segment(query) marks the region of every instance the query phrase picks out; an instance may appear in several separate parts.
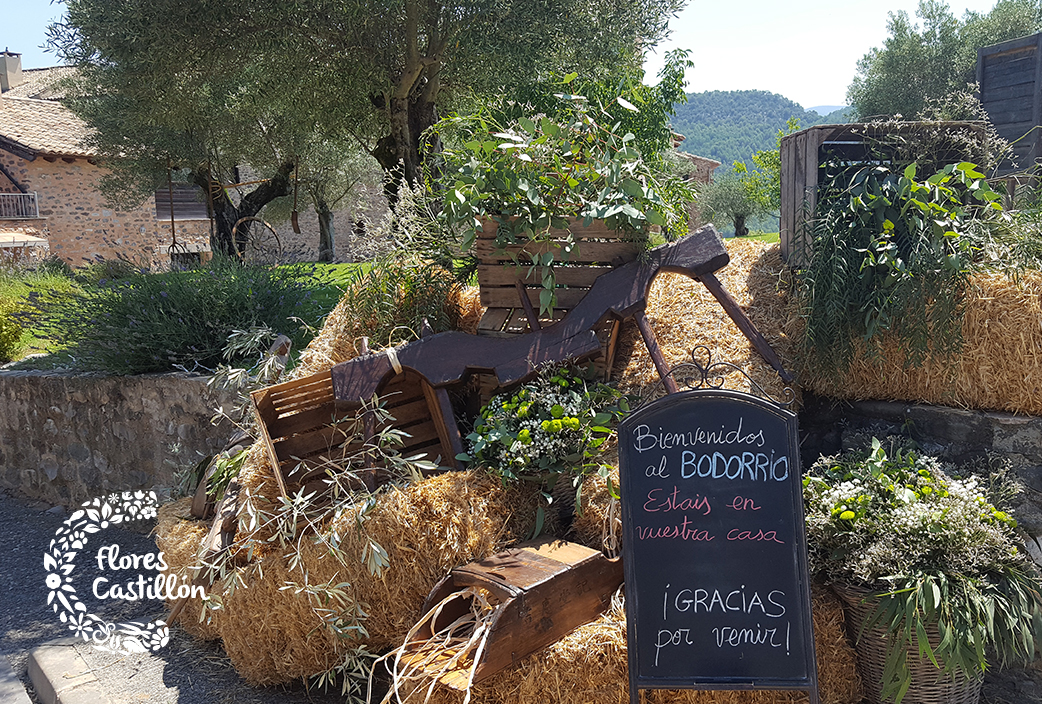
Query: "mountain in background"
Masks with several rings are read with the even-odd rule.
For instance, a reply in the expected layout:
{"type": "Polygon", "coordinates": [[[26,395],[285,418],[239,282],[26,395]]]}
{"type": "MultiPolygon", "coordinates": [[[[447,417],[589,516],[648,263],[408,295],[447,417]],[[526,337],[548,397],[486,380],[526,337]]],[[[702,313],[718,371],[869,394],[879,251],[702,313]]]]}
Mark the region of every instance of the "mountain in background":
{"type": "MultiPolygon", "coordinates": [[[[686,152],[720,161],[724,165],[719,168],[718,173],[726,170],[736,161],[743,161],[751,165],[750,156],[754,151],[776,148],[777,132],[783,129],[790,118],[799,118],[801,128],[824,124],[841,124],[849,121],[845,114],[850,108],[842,107],[825,115],[806,110],[798,104],[782,96],[765,91],[750,91],[713,91],[689,94],[687,105],[676,105],[676,115],[671,119],[673,130],[686,137],[680,149],[686,152]]],[[[823,109],[836,106],[818,106],[823,109]]]]}

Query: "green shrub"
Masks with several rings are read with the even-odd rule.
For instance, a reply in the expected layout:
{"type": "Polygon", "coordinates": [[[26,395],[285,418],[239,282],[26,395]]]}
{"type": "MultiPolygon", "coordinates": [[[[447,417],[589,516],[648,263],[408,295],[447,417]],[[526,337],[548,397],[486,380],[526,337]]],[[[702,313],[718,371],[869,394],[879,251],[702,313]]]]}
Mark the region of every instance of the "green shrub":
{"type": "Polygon", "coordinates": [[[17,318],[20,307],[13,300],[0,299],[0,363],[10,362],[18,351],[23,333],[23,329],[17,318]]]}
{"type": "Polygon", "coordinates": [[[360,268],[354,271],[345,283],[344,303],[339,310],[348,318],[339,324],[348,336],[355,337],[364,335],[369,337],[371,347],[377,349],[418,338],[425,318],[435,333],[458,329],[460,318],[458,299],[459,284],[450,272],[439,265],[408,256],[378,260],[367,269],[360,268]]]}
{"type": "Polygon", "coordinates": [[[972,163],[951,164],[923,180],[914,163],[900,170],[891,165],[874,165],[842,170],[824,184],[811,235],[807,266],[799,273],[798,290],[805,327],[802,359],[825,374],[844,371],[861,340],[870,356],[880,353],[883,333],[890,333],[903,343],[907,365],[918,366],[928,357],[944,359],[960,350],[963,295],[970,271],[979,263],[989,231],[1006,225],[998,195],[972,163]]]}
{"type": "Polygon", "coordinates": [[[117,374],[129,374],[168,371],[179,367],[210,370],[222,362],[222,352],[232,331],[264,324],[291,337],[297,347],[307,343],[301,323],[316,326],[325,312],[311,290],[322,285],[307,265],[272,268],[243,265],[234,260],[215,258],[208,267],[188,271],[153,274],[135,272],[115,281],[100,279],[97,286],[88,286],[61,296],[43,294],[36,299],[42,333],[66,350],[78,368],[117,374]]]}

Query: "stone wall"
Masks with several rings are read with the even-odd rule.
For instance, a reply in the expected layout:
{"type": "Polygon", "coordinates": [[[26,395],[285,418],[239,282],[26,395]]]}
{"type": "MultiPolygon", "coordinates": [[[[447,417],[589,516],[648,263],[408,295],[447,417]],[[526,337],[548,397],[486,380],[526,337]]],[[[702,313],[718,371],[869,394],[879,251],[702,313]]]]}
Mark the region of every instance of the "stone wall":
{"type": "Polygon", "coordinates": [[[53,504],[73,505],[108,492],[172,486],[177,465],[193,464],[223,448],[232,428],[211,426],[212,408],[232,403],[229,394],[215,393],[206,387],[206,377],[166,374],[119,377],[68,373],[0,371],[0,485],[53,504]],[[173,454],[179,444],[180,454],[173,454]]]}
{"type": "MultiPolygon", "coordinates": [[[[0,162],[21,186],[30,192],[36,192],[41,220],[0,220],[0,228],[16,229],[27,226],[49,241],[50,253],[75,266],[100,258],[111,259],[121,255],[136,263],[149,266],[164,266],[170,262],[160,251],[171,243],[170,220],[156,220],[154,197],[150,198],[138,208],[128,211],[116,209],[106,202],[97,186],[106,171],[83,158],[48,161],[41,156],[30,162],[0,149],[0,162]]],[[[178,242],[209,250],[209,221],[181,221],[175,223],[178,242]]],[[[0,180],[6,192],[16,192],[5,178],[0,180]]]]}
{"type": "Polygon", "coordinates": [[[883,401],[840,402],[804,394],[804,409],[800,412],[801,456],[806,464],[823,454],[834,454],[851,446],[855,438],[871,433],[877,436],[908,435],[918,443],[923,452],[945,460],[960,463],[988,456],[1005,458],[1010,461],[1024,489],[1013,514],[1024,531],[1036,541],[1028,545],[1033,557],[1042,564],[1042,417],[883,401]]]}

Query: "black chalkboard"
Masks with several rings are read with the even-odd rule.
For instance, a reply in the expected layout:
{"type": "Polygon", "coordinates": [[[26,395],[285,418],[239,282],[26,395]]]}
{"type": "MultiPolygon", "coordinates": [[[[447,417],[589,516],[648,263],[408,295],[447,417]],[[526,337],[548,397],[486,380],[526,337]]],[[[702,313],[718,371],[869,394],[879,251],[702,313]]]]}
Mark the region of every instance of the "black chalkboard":
{"type": "Polygon", "coordinates": [[[748,394],[716,389],[674,393],[631,414],[619,427],[619,442],[631,702],[637,702],[639,689],[806,689],[817,702],[817,682],[812,631],[796,415],[774,404],[748,394]]]}

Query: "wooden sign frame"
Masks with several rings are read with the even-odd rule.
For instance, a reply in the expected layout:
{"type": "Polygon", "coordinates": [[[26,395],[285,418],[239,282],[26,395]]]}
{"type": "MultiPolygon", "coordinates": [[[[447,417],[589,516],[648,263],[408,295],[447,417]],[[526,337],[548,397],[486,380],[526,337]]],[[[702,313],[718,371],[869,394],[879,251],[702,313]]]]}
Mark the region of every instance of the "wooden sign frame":
{"type": "Polygon", "coordinates": [[[767,400],[730,390],[699,389],[671,394],[636,411],[619,425],[619,441],[630,702],[640,704],[640,689],[807,690],[811,704],[819,703],[810,596],[796,414],[767,400]]]}

